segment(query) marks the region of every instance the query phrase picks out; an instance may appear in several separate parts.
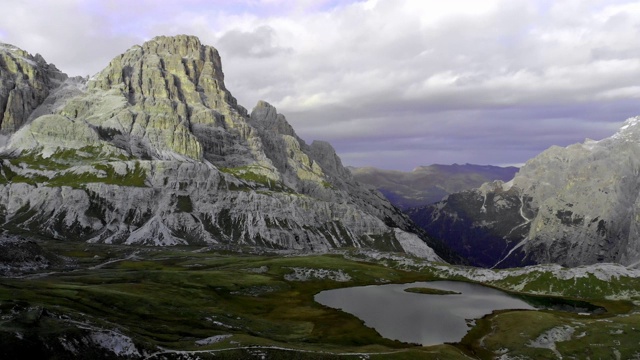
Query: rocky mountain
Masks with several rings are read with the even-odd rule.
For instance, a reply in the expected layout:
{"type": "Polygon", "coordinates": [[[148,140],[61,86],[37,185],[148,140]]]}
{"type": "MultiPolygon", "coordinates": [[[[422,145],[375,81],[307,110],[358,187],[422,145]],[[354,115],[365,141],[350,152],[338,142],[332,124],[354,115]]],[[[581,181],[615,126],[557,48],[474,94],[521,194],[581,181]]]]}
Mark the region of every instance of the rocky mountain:
{"type": "Polygon", "coordinates": [[[487,165],[460,164],[446,165],[435,164],[427,166],[420,166],[408,172],[378,169],[373,167],[349,168],[357,181],[374,186],[393,204],[399,208],[405,210],[410,208],[423,206],[437,202],[443,199],[446,195],[479,187],[482,183],[498,180],[509,181],[519,169],[515,167],[502,167],[487,165]]]}
{"type": "Polygon", "coordinates": [[[53,65],[48,63],[38,54],[33,56],[14,46],[0,43],[0,135],[9,135],[13,133],[29,120],[38,116],[42,112],[34,112],[36,108],[42,105],[52,90],[58,87],[67,79],[67,75],[63,74],[53,65]]]}
{"type": "Polygon", "coordinates": [[[215,48],[201,44],[197,37],[183,36],[157,37],[114,58],[106,68],[89,79],[70,78],[42,59],[9,45],[0,46],[2,133],[10,136],[2,149],[0,172],[0,221],[5,232],[100,243],[163,245],[192,244],[231,244],[306,251],[321,251],[344,247],[358,247],[405,252],[426,258],[439,259],[425,241],[436,247],[441,245],[429,239],[377,192],[361,186],[344,167],[330,144],[319,141],[308,144],[298,137],[283,115],[266,102],[259,102],[249,114],[225,87],[220,56],[215,48]]]}
{"type": "Polygon", "coordinates": [[[611,137],[598,141],[590,140],[564,148],[555,146],[550,148],[526,163],[512,181],[487,183],[476,189],[450,195],[446,200],[428,207],[414,210],[409,215],[432,235],[441,239],[474,264],[487,267],[517,266],[536,263],[555,263],[567,266],[611,262],[635,267],[640,261],[640,116],[627,120],[619,131],[611,137]]]}

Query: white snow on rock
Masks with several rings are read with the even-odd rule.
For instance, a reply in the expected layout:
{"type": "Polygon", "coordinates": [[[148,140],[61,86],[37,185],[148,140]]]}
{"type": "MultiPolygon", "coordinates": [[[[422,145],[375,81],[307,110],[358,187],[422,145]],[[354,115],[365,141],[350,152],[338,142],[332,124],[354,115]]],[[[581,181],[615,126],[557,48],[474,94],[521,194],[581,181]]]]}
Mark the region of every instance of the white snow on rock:
{"type": "Polygon", "coordinates": [[[351,280],[351,276],[341,270],[318,269],[312,268],[306,268],[292,267],[293,273],[284,275],[285,280],[292,281],[309,281],[313,279],[327,279],[339,282],[346,282],[351,280]]]}
{"type": "Polygon", "coordinates": [[[97,345],[112,352],[118,356],[127,356],[129,357],[134,356],[138,357],[141,356],[131,338],[119,333],[112,331],[106,331],[104,332],[93,332],[91,335],[91,340],[97,345]]]}
{"type": "Polygon", "coordinates": [[[205,319],[213,323],[214,325],[222,327],[229,329],[237,329],[236,327],[223,323],[219,321],[215,320],[216,316],[212,316],[205,319]]]}
{"type": "Polygon", "coordinates": [[[640,117],[634,117],[627,119],[624,124],[620,129],[621,130],[625,130],[640,123],[640,117]]]}
{"type": "Polygon", "coordinates": [[[640,116],[636,116],[638,117],[634,117],[627,119],[624,123],[624,125],[610,138],[619,139],[630,140],[634,140],[633,137],[631,133],[632,128],[633,128],[640,123],[640,116]]]}
{"type": "Polygon", "coordinates": [[[229,334],[224,334],[226,335],[217,335],[203,339],[196,341],[195,344],[199,346],[203,346],[217,343],[233,336],[229,334]]]}
{"type": "Polygon", "coordinates": [[[429,247],[426,243],[415,234],[409,233],[397,228],[394,229],[396,239],[399,241],[404,251],[409,254],[422,258],[429,261],[440,262],[446,262],[438,256],[433,249],[429,247]]]}

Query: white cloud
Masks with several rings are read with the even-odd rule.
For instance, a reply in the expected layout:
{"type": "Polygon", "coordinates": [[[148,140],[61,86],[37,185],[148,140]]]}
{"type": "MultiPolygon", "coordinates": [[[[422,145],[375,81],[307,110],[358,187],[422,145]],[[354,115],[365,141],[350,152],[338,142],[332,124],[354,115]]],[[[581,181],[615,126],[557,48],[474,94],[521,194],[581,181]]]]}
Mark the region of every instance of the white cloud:
{"type": "Polygon", "coordinates": [[[0,5],[0,39],[41,54],[72,75],[94,73],[106,65],[110,59],[128,47],[156,35],[186,33],[198,35],[204,43],[216,46],[221,53],[228,87],[244,106],[251,108],[260,98],[275,104],[305,139],[321,138],[338,143],[344,159],[369,159],[371,165],[412,167],[433,162],[521,163],[550,145],[606,136],[613,126],[638,111],[631,104],[638,102],[637,80],[640,76],[640,1],[597,0],[380,0],[358,1],[317,0],[173,1],[46,1],[42,2],[7,0],[0,5]],[[559,131],[552,123],[566,122],[571,124],[553,137],[539,127],[559,131]],[[437,139],[446,139],[451,149],[439,152],[434,146],[446,145],[437,139]],[[387,149],[396,155],[380,156],[382,138],[387,149]],[[428,148],[416,146],[422,141],[433,142],[428,148]],[[515,151],[512,144],[520,144],[525,150],[515,151]],[[400,154],[410,154],[402,162],[400,154]]]}

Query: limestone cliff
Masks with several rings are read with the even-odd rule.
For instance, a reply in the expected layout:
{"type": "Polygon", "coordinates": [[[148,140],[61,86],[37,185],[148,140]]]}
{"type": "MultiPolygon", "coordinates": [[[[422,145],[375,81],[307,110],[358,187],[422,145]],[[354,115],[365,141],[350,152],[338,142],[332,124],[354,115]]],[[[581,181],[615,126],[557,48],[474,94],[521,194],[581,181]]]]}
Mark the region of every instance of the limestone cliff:
{"type": "Polygon", "coordinates": [[[51,90],[58,87],[67,77],[53,65],[48,63],[39,55],[33,56],[22,50],[12,45],[0,43],[0,135],[10,135],[26,123],[32,113],[44,102],[51,90]]]}
{"type": "Polygon", "coordinates": [[[599,141],[590,140],[564,148],[554,146],[527,162],[511,182],[487,184],[478,189],[450,195],[447,200],[433,206],[412,211],[411,217],[433,235],[444,240],[464,256],[476,257],[471,261],[477,265],[502,267],[535,263],[556,263],[569,266],[607,262],[638,266],[640,258],[640,117],[628,119],[622,128],[613,136],[599,141]]]}
{"type": "Polygon", "coordinates": [[[225,87],[220,57],[213,47],[202,45],[196,37],[184,36],[157,37],[118,56],[101,72],[89,79],[66,79],[43,95],[37,115],[14,133],[3,150],[0,171],[0,217],[5,231],[92,242],[165,245],[184,244],[226,244],[317,251],[346,247],[363,247],[405,252],[439,259],[424,241],[431,241],[377,192],[361,187],[343,166],[331,145],[324,142],[305,143],[277,110],[266,102],[259,102],[249,116],[225,87]]]}

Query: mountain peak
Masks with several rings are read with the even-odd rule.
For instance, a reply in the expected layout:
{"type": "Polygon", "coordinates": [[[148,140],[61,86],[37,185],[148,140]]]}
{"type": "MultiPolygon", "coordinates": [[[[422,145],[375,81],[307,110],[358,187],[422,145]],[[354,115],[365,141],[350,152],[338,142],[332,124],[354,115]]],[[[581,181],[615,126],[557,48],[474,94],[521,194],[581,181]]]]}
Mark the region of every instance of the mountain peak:
{"type": "MultiPolygon", "coordinates": [[[[159,36],[140,45],[133,46],[124,53],[114,58],[107,67],[94,78],[95,86],[105,90],[114,87],[125,86],[128,92],[147,97],[169,97],[176,100],[200,103],[201,96],[190,96],[195,94],[181,96],[178,92],[203,92],[207,95],[222,95],[224,101],[228,101],[236,105],[235,99],[223,93],[227,93],[224,83],[221,60],[218,52],[214,47],[202,44],[196,36],[178,35],[176,36],[159,36]],[[155,87],[166,81],[165,89],[155,87]],[[160,84],[155,84],[152,80],[163,78],[160,84]],[[176,93],[171,92],[175,86],[176,93]]],[[[210,106],[215,107],[215,102],[210,106]]]]}
{"type": "Polygon", "coordinates": [[[253,109],[250,116],[251,123],[259,129],[275,131],[275,132],[283,135],[287,135],[298,138],[294,130],[283,115],[277,113],[277,109],[266,101],[260,100],[253,109]]]}
{"type": "Polygon", "coordinates": [[[0,43],[0,134],[9,135],[15,132],[27,122],[31,113],[43,103],[51,91],[67,78],[66,74],[61,73],[54,65],[48,64],[41,55],[37,54],[35,56],[13,45],[0,43]]]}
{"type": "MultiPolygon", "coordinates": [[[[144,43],[142,47],[145,51],[157,54],[164,54],[179,55],[185,57],[200,58],[203,49],[203,45],[198,37],[191,35],[178,35],[174,36],[158,36],[144,43]]],[[[207,49],[212,49],[217,54],[217,50],[210,46],[206,46],[207,49]]]]}
{"type": "Polygon", "coordinates": [[[567,267],[604,262],[614,262],[626,265],[637,264],[640,251],[638,217],[640,206],[638,169],[640,165],[640,117],[633,117],[626,120],[614,135],[598,141],[587,139],[583,142],[564,147],[553,146],[528,161],[510,182],[503,184],[486,184],[478,189],[452,195],[444,202],[420,214],[426,230],[443,239],[463,254],[474,258],[471,263],[484,266],[519,266],[535,263],[557,263],[567,267]],[[484,249],[481,256],[469,251],[480,247],[484,249]]]}
{"type": "MultiPolygon", "coordinates": [[[[325,251],[331,248],[370,247],[431,256],[429,245],[403,232],[414,230],[409,220],[376,194],[356,183],[328,143],[316,142],[308,145],[298,137],[283,115],[267,102],[259,101],[250,118],[225,87],[220,58],[215,48],[201,44],[195,36],[156,37],[115,57],[105,69],[81,86],[72,86],[73,78],[41,97],[48,111],[22,111],[24,102],[11,99],[31,99],[29,90],[41,84],[18,82],[30,77],[24,73],[25,66],[15,66],[16,72],[2,70],[0,86],[18,85],[5,102],[5,92],[0,91],[0,104],[11,103],[11,113],[28,116],[39,114],[11,136],[6,147],[6,157],[0,160],[0,213],[7,224],[13,220],[21,230],[25,211],[30,211],[28,231],[50,237],[109,243],[164,245],[187,244],[236,244],[309,251],[325,251]]],[[[25,61],[7,51],[0,51],[16,61],[25,61]]],[[[14,124],[5,117],[1,126],[14,124]]]]}
{"type": "Polygon", "coordinates": [[[614,139],[632,140],[634,141],[638,139],[640,134],[640,116],[635,116],[637,117],[632,117],[626,120],[620,128],[612,137],[614,139]]]}

